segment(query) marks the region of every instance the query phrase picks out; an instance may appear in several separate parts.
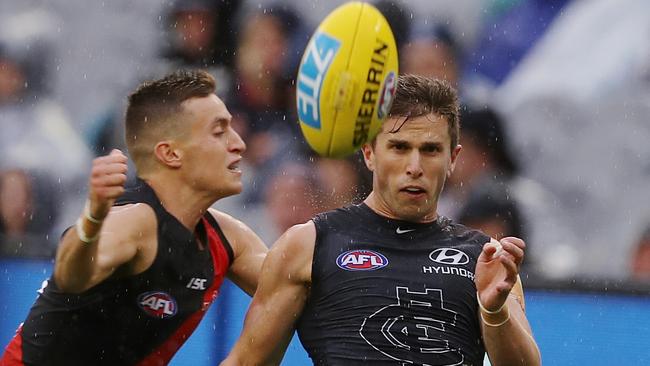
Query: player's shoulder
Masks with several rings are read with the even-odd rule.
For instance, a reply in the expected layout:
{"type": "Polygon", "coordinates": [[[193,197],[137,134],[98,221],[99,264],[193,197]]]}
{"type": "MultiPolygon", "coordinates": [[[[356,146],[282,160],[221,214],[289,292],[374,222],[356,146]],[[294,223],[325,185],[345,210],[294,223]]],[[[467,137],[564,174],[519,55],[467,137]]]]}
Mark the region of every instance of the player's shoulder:
{"type": "Polygon", "coordinates": [[[261,241],[255,232],[242,221],[222,211],[210,207],[207,212],[214,218],[223,234],[236,252],[238,246],[243,245],[247,245],[254,240],[255,241],[261,241]]]}
{"type": "Polygon", "coordinates": [[[286,245],[293,245],[302,243],[308,245],[307,241],[311,239],[315,239],[316,232],[315,225],[312,219],[304,223],[295,225],[289,228],[281,237],[282,238],[289,243],[286,245]]]}
{"type": "Polygon", "coordinates": [[[222,229],[227,228],[236,230],[241,229],[246,226],[243,222],[232,216],[222,211],[212,208],[208,208],[208,212],[216,221],[222,229]]]}
{"type": "Polygon", "coordinates": [[[305,223],[294,225],[284,232],[271,248],[271,252],[291,253],[293,257],[300,256],[313,256],[313,252],[316,239],[316,228],[314,222],[311,220],[305,223]]]}
{"type": "Polygon", "coordinates": [[[355,204],[337,208],[319,213],[314,216],[313,221],[317,226],[324,224],[331,225],[339,223],[343,223],[347,225],[358,220],[360,220],[360,216],[364,214],[364,209],[359,205],[353,205],[355,204]]]}
{"type": "Polygon", "coordinates": [[[305,282],[311,281],[311,266],[313,258],[316,236],[316,228],[313,221],[306,222],[306,223],[295,225],[288,229],[275,243],[271,248],[268,254],[267,259],[270,265],[282,271],[294,274],[297,280],[305,282]]]}
{"type": "Polygon", "coordinates": [[[490,237],[481,231],[464,225],[460,223],[458,223],[446,218],[442,218],[443,223],[441,224],[445,230],[451,235],[453,239],[458,241],[464,243],[476,244],[481,246],[486,243],[490,241],[490,237]]]}
{"type": "Polygon", "coordinates": [[[129,232],[129,229],[137,229],[137,234],[141,236],[148,231],[154,231],[157,226],[157,220],[155,211],[151,206],[145,203],[132,203],[119,206],[113,206],[105,220],[104,226],[111,226],[119,228],[121,232],[129,232]]]}

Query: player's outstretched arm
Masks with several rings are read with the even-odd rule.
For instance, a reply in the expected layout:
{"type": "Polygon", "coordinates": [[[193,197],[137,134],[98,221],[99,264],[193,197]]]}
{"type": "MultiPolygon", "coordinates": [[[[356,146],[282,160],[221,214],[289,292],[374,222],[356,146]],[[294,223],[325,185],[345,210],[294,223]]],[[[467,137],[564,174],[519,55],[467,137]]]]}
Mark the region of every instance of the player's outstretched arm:
{"type": "Polygon", "coordinates": [[[247,225],[231,216],[214,209],[208,209],[219,224],[230,244],[233,250],[234,257],[227,276],[243,290],[252,296],[257,289],[259,276],[268,249],[262,240],[247,225]]]}
{"type": "Polygon", "coordinates": [[[137,253],[136,241],[145,239],[155,227],[155,217],[152,210],[146,205],[131,205],[134,207],[110,209],[113,203],[123,192],[126,180],[127,158],[120,150],[113,150],[110,154],[94,159],[89,181],[89,195],[87,203],[75,226],[68,230],[61,240],[57,251],[54,272],[54,279],[59,289],[65,292],[76,293],[83,292],[107,278],[123,265],[133,259],[137,253]]]}
{"type": "Polygon", "coordinates": [[[541,365],[541,356],[525,314],[525,306],[523,290],[519,276],[519,268],[523,260],[525,244],[520,238],[507,237],[498,242],[494,239],[484,246],[477,263],[476,275],[477,295],[479,302],[479,320],[482,326],[482,334],[485,346],[492,364],[496,366],[505,365],[523,365],[530,366],[541,365]]]}
{"type": "Polygon", "coordinates": [[[307,298],[311,279],[311,266],[316,234],[313,222],[294,226],[278,239],[269,252],[263,264],[258,288],[246,316],[242,333],[227,359],[223,361],[222,366],[276,365],[280,363],[295,328],[295,324],[303,309],[307,298]]]}

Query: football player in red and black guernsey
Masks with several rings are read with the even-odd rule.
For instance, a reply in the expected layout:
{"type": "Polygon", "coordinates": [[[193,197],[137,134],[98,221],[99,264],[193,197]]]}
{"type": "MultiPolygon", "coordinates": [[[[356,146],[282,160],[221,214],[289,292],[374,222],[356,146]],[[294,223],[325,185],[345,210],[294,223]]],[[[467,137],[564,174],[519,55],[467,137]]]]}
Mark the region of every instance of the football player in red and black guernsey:
{"type": "Polygon", "coordinates": [[[307,223],[291,227],[274,245],[263,265],[264,274],[247,315],[243,332],[224,365],[262,365],[279,363],[295,328],[315,365],[341,366],[358,365],[483,365],[486,351],[493,365],[541,365],[540,355],[524,311],[523,289],[518,275],[526,244],[519,238],[504,238],[498,241],[437,214],[437,203],[446,179],[452,172],[461,147],[458,143],[459,129],[457,96],[455,90],[445,82],[412,75],[405,75],[398,78],[396,94],[389,116],[375,140],[362,147],[367,167],[373,172],[373,190],[363,203],[320,214],[307,223]]]}
{"type": "Polygon", "coordinates": [[[200,71],[180,71],[155,81],[143,83],[130,97],[126,117],[126,142],[137,171],[137,183],[125,191],[127,157],[117,150],[94,160],[89,180],[89,193],[87,203],[75,226],[64,234],[59,245],[53,275],[42,290],[34,305],[0,360],[0,365],[162,365],[168,362],[191,334],[217,295],[226,275],[248,293],[253,295],[257,286],[257,277],[266,252],[266,246],[245,224],[211,207],[218,199],[240,193],[242,186],[239,164],[246,145],[231,126],[231,116],[223,102],[215,94],[215,80],[207,73],[200,71]]]}

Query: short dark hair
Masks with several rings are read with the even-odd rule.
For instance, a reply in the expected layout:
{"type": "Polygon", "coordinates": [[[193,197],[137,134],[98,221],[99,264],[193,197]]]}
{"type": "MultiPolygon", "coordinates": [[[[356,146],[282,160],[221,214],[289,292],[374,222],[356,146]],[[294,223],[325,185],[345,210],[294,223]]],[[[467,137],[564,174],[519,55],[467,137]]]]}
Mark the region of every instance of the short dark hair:
{"type": "Polygon", "coordinates": [[[184,124],[177,118],[181,108],[182,102],[191,98],[207,96],[215,92],[216,84],[215,80],[208,72],[200,70],[182,70],[171,73],[160,79],[142,83],[128,98],[128,103],[125,120],[126,128],[126,144],[134,163],[139,171],[145,170],[147,165],[147,159],[152,156],[154,146],[160,139],[175,133],[179,134],[179,129],[184,124]]]}
{"type": "Polygon", "coordinates": [[[392,117],[408,117],[406,118],[418,117],[432,113],[445,117],[448,123],[448,129],[451,140],[451,149],[453,150],[458,143],[460,133],[459,108],[458,94],[448,81],[418,75],[408,74],[399,76],[395,97],[393,101],[389,115],[392,117]]]}

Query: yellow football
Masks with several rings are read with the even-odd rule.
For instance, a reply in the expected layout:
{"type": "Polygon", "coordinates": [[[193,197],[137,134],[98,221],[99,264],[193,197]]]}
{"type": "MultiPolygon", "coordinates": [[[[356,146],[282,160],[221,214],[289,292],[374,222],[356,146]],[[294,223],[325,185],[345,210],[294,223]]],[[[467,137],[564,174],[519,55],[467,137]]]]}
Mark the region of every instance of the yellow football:
{"type": "Polygon", "coordinates": [[[368,3],[350,2],[335,9],[322,21],[311,38],[303,54],[296,81],[297,110],[302,133],[312,149],[322,156],[341,157],[352,154],[364,143],[370,141],[380,131],[382,123],[389,111],[395,91],[398,72],[398,54],[393,34],[387,21],[377,9],[368,3]]]}

